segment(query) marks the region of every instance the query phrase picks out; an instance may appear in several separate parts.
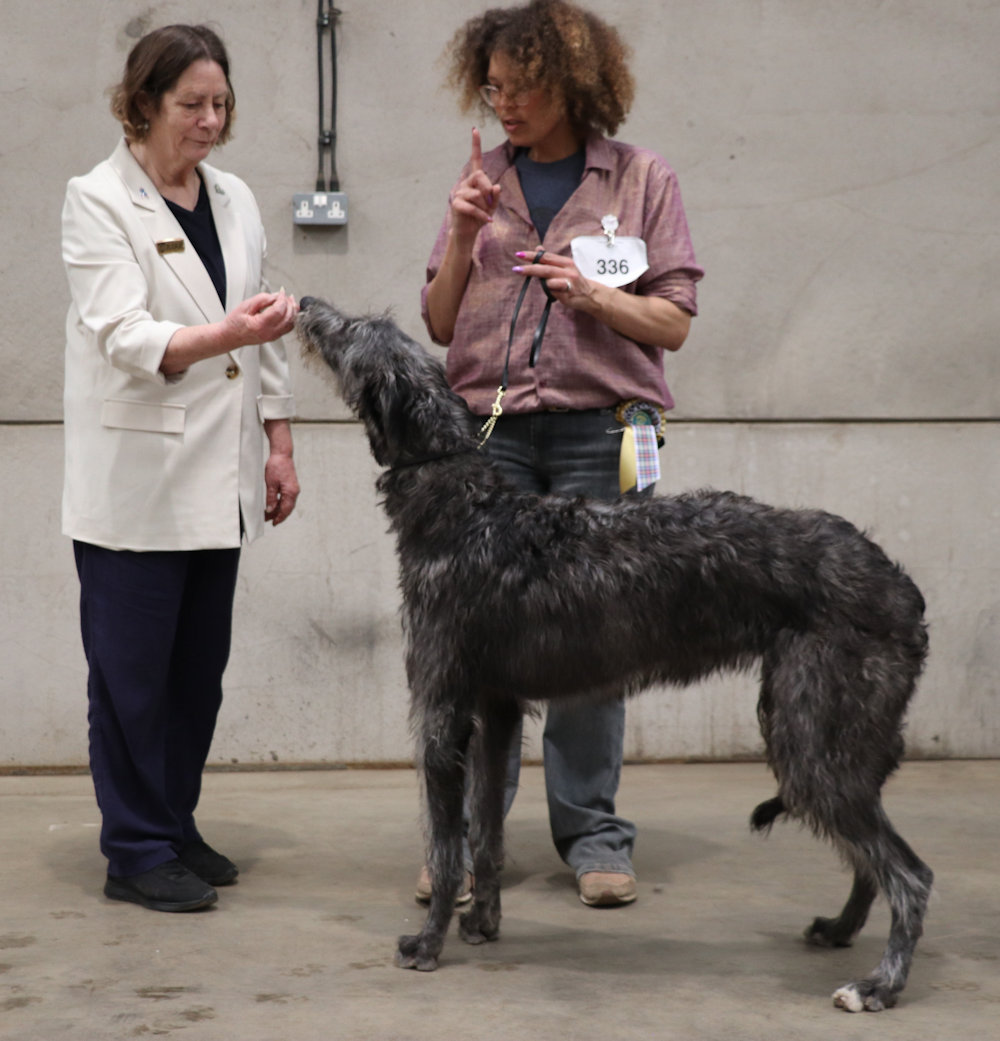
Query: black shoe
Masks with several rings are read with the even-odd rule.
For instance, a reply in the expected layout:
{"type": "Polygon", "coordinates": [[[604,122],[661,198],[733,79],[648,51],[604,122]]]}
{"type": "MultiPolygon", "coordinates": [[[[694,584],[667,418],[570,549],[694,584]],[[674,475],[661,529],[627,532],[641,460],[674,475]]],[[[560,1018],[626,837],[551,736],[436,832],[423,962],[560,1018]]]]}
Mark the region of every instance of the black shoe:
{"type": "Polygon", "coordinates": [[[183,866],[195,874],[198,878],[212,886],[222,886],[234,883],[239,873],[237,866],[230,860],[210,847],[201,839],[185,842],[178,850],[178,857],[183,866]]]}
{"type": "Polygon", "coordinates": [[[160,865],[146,872],[131,876],[117,878],[108,876],[103,891],[108,898],[136,903],[148,909],[167,912],[183,912],[195,910],[209,906],[218,900],[216,891],[184,866],[178,859],[160,865]]]}

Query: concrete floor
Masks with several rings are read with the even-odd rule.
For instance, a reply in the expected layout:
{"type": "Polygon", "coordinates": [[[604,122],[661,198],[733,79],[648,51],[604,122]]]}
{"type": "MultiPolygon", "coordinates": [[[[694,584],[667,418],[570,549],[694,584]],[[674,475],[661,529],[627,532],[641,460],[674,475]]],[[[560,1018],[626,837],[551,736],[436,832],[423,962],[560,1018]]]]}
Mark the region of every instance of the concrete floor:
{"type": "Polygon", "coordinates": [[[503,934],[498,943],[471,949],[452,932],[437,974],[406,973],[391,965],[395,935],[416,929],[422,916],[411,895],[421,856],[416,779],[406,770],[212,774],[207,777],[199,821],[208,839],[239,862],[243,875],[208,913],[166,916],[102,897],[103,862],[96,849],[98,818],[88,777],[0,777],[0,846],[5,864],[0,929],[0,1036],[13,1041],[96,1041],[171,1036],[183,1041],[451,1041],[459,1039],[804,1041],[879,1037],[880,1041],[983,1041],[1000,1038],[1000,761],[908,763],[888,785],[885,802],[898,829],[937,872],[937,891],[907,989],[898,1007],[885,1013],[852,1015],[832,1008],[831,991],[877,963],[889,924],[881,902],[854,948],[832,951],[809,948],[798,937],[814,914],[838,911],[849,884],[832,851],[795,826],[778,826],[768,839],[751,836],[745,824],[751,807],[774,791],[762,764],[627,766],[618,805],[639,823],[639,902],[618,910],[585,909],[548,839],[541,770],[529,767],[509,822],[503,934]]]}

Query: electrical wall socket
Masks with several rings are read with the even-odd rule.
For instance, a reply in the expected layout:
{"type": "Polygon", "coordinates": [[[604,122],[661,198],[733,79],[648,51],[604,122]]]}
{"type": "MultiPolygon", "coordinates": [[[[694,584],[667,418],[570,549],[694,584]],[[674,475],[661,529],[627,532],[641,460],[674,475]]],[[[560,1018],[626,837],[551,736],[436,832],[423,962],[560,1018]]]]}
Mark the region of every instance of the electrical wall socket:
{"type": "Polygon", "coordinates": [[[340,192],[316,192],[296,193],[293,197],[293,222],[298,225],[345,225],[348,219],[348,203],[347,194],[340,192]]]}

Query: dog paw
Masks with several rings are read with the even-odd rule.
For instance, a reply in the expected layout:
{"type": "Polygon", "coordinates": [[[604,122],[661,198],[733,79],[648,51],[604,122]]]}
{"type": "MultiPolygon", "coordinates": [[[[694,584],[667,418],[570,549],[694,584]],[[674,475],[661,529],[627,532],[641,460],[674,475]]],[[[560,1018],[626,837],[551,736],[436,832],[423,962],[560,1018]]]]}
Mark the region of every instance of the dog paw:
{"type": "Polygon", "coordinates": [[[846,932],[841,925],[839,919],[817,917],[804,932],[804,937],[811,945],[826,947],[846,947],[851,946],[853,939],[853,934],[846,932]]]}
{"type": "Polygon", "coordinates": [[[497,940],[499,936],[499,921],[488,922],[474,910],[461,916],[459,922],[459,935],[463,941],[473,945],[477,945],[497,940]]]}
{"type": "Polygon", "coordinates": [[[396,965],[401,968],[427,972],[434,971],[438,968],[438,956],[429,952],[422,941],[422,936],[418,935],[401,936],[398,941],[397,949],[394,960],[396,965]]]}
{"type": "Polygon", "coordinates": [[[896,1004],[897,996],[887,987],[872,980],[862,980],[841,987],[833,995],[834,1006],[850,1012],[870,1011],[875,1012],[890,1008],[896,1004]]]}

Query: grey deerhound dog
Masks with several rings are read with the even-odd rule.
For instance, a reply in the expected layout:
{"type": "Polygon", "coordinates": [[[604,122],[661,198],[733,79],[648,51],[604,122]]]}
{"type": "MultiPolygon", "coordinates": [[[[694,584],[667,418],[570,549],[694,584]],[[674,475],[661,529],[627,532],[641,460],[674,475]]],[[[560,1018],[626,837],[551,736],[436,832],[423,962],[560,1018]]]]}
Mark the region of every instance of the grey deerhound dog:
{"type": "Polygon", "coordinates": [[[498,938],[503,847],[502,794],[509,740],[526,702],[636,693],[656,683],[687,684],[720,671],[760,668],[758,715],[778,794],[753,810],[751,827],[765,832],[780,815],[798,819],[834,844],[854,873],[853,888],[839,916],[816,918],[805,932],[810,943],[845,947],[859,931],[879,890],[891,905],[891,931],[883,957],[872,973],[837,990],[834,1004],[853,1012],[893,1006],[907,978],[931,889],[932,872],[892,828],[879,793],[903,754],[902,721],[927,651],[923,601],[914,583],[849,522],[823,512],[774,508],[728,492],[710,490],[610,504],[517,493],[477,447],[474,418],[447,385],[441,364],[386,317],[346,317],[324,301],[303,297],[297,329],[307,352],[317,352],[335,373],[345,401],[364,424],[374,457],[385,469],[376,483],[397,540],[411,712],[427,802],[432,898],[422,931],[398,939],[397,965],[426,971],[436,969],[462,876],[463,792],[468,762],[472,785],[473,907],[460,919],[461,938],[474,945],[498,938]]]}

